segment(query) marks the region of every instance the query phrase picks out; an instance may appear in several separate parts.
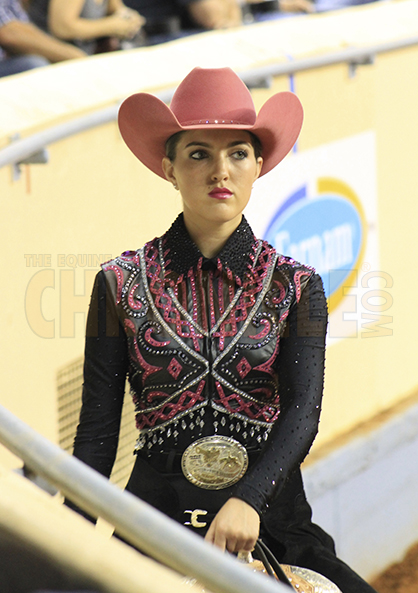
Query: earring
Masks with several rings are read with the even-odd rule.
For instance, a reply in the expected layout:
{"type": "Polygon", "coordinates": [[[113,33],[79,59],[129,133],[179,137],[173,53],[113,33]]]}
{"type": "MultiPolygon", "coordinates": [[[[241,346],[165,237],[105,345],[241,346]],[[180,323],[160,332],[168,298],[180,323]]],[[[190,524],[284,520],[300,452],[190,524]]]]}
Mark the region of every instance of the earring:
{"type": "Polygon", "coordinates": [[[173,183],[173,186],[175,190],[178,190],[178,188],[177,184],[173,183]]]}

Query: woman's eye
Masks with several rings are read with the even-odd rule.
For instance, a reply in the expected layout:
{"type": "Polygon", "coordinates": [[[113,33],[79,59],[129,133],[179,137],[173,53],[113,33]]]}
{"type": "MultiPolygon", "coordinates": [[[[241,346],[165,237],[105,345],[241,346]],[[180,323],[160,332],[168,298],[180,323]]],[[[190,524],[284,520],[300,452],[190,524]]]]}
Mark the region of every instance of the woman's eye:
{"type": "Polygon", "coordinates": [[[207,157],[207,153],[205,151],[201,150],[196,150],[189,154],[190,158],[197,160],[201,160],[207,157]]]}
{"type": "Polygon", "coordinates": [[[242,149],[243,150],[238,150],[233,153],[234,158],[235,158],[238,160],[242,160],[246,158],[248,156],[248,152],[247,151],[242,149]]]}

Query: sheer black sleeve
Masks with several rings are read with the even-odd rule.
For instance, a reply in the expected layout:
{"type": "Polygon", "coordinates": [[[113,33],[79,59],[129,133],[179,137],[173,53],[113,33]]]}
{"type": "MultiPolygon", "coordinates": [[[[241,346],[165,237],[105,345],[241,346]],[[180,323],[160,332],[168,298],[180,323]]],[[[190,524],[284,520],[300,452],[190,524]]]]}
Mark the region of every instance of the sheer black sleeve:
{"type": "Polygon", "coordinates": [[[282,488],[286,479],[302,462],[309,450],[318,430],[323,387],[325,352],[325,339],[327,320],[327,307],[321,279],[318,275],[314,275],[309,281],[302,293],[299,303],[294,305],[289,313],[286,334],[281,338],[277,369],[279,381],[280,405],[280,415],[273,428],[259,459],[239,483],[233,495],[247,502],[260,513],[265,510],[272,496],[282,488]]]}
{"type": "Polygon", "coordinates": [[[74,444],[74,455],[81,460],[105,476],[109,477],[115,460],[118,442],[126,376],[128,368],[128,354],[125,334],[120,324],[110,292],[106,290],[106,281],[103,270],[97,275],[92,294],[87,323],[86,334],[84,372],[84,379],[80,419],[74,444]]]}

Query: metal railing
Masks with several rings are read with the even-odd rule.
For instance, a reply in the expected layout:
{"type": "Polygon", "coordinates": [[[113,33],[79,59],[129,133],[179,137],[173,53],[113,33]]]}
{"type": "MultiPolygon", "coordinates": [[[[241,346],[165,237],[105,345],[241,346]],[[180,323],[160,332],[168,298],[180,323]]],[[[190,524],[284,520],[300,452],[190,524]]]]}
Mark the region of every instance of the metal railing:
{"type": "MultiPolygon", "coordinates": [[[[269,65],[240,73],[241,78],[250,88],[268,86],[269,82],[273,77],[289,75],[308,70],[320,68],[341,63],[347,63],[352,74],[358,66],[373,64],[376,55],[418,45],[418,35],[409,38],[383,43],[368,47],[354,47],[324,55],[294,60],[284,63],[269,65]]],[[[29,159],[43,150],[46,146],[70,136],[110,122],[116,119],[119,106],[118,104],[94,112],[50,128],[24,139],[14,141],[8,146],[0,150],[0,168],[9,165],[15,165],[29,159]]],[[[169,102],[174,91],[174,87],[155,94],[163,101],[169,102]]]]}
{"type": "Polygon", "coordinates": [[[114,526],[120,535],[152,557],[180,573],[196,579],[214,593],[286,593],[290,588],[275,580],[248,570],[244,570],[237,560],[208,544],[201,538],[128,492],[122,491],[104,477],[39,434],[5,408],[0,405],[0,442],[21,459],[32,471],[46,479],[55,486],[67,497],[93,516],[100,516],[114,526]]]}

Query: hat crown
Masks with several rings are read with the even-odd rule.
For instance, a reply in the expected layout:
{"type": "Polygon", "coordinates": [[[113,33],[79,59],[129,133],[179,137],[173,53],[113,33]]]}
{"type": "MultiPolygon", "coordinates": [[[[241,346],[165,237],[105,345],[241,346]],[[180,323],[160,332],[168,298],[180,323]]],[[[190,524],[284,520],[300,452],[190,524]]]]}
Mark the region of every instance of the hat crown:
{"type": "Polygon", "coordinates": [[[250,92],[238,76],[229,68],[205,69],[197,67],[188,74],[176,90],[170,105],[171,110],[181,126],[208,124],[228,124],[252,126],[256,123],[256,112],[250,92]]]}

